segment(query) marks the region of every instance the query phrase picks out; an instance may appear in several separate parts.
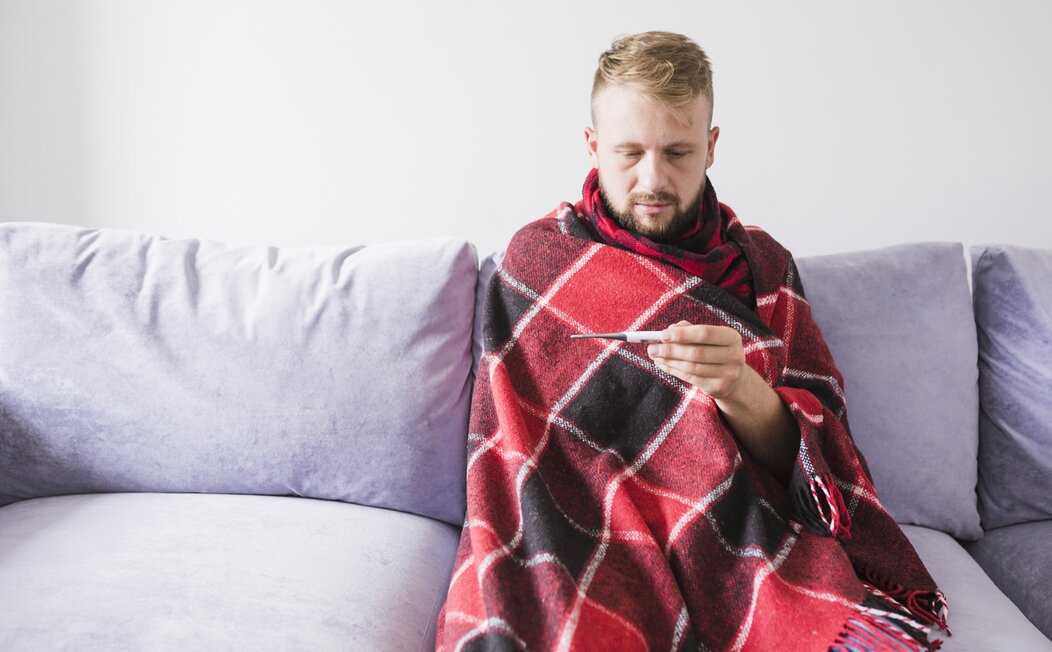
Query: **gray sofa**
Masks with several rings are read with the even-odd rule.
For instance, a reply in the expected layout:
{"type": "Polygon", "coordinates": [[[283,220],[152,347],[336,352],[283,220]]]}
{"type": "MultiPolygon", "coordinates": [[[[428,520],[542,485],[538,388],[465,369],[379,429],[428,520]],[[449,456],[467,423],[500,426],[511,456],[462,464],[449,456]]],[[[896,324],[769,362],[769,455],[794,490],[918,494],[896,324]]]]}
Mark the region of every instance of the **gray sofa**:
{"type": "MultiPolygon", "coordinates": [[[[464,514],[464,456],[473,373],[480,350],[480,301],[501,254],[478,261],[473,245],[460,239],[425,240],[347,248],[267,248],[46,224],[0,223],[0,650],[430,650],[464,514]]],[[[947,595],[952,633],[943,650],[1052,650],[1052,608],[1047,597],[1052,573],[1052,329],[1052,252],[993,247],[973,249],[974,311],[962,246],[937,242],[798,260],[808,297],[846,379],[850,423],[885,503],[900,522],[947,595]]]]}

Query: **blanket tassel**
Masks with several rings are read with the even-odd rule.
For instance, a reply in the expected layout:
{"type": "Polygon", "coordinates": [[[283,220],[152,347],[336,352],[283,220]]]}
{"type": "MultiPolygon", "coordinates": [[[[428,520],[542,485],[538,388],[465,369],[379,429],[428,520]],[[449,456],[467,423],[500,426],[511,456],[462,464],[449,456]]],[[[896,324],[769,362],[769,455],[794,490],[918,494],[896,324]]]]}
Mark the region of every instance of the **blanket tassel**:
{"type": "Polygon", "coordinates": [[[850,514],[843,500],[841,493],[834,483],[831,474],[810,476],[806,486],[800,486],[795,493],[796,510],[802,521],[812,529],[837,538],[850,539],[850,514]]]}
{"type": "Polygon", "coordinates": [[[886,650],[902,650],[919,651],[938,650],[942,644],[941,640],[929,641],[930,628],[921,621],[910,618],[905,607],[874,587],[867,585],[867,596],[863,603],[857,606],[858,612],[847,620],[837,638],[829,648],[830,652],[876,652],[886,650]]]}
{"type": "Polygon", "coordinates": [[[948,605],[941,591],[927,591],[919,590],[909,591],[900,584],[893,582],[867,569],[856,566],[856,571],[878,594],[886,596],[894,600],[896,604],[907,610],[912,616],[929,625],[937,626],[946,632],[947,636],[953,636],[947,625],[948,619],[948,605]]]}

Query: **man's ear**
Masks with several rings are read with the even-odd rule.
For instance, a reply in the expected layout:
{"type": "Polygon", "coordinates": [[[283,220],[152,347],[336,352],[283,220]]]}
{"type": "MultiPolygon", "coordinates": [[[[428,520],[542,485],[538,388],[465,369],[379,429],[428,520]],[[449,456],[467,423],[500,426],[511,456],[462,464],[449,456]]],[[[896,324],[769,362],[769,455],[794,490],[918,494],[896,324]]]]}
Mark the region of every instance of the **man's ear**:
{"type": "Polygon", "coordinates": [[[715,125],[709,132],[708,137],[706,170],[714,164],[714,154],[716,143],[718,139],[720,131],[719,127],[715,125]]]}
{"type": "Polygon", "coordinates": [[[589,159],[593,168],[599,168],[598,153],[597,155],[598,145],[597,134],[594,128],[590,127],[586,127],[584,131],[587,147],[589,159]]]}

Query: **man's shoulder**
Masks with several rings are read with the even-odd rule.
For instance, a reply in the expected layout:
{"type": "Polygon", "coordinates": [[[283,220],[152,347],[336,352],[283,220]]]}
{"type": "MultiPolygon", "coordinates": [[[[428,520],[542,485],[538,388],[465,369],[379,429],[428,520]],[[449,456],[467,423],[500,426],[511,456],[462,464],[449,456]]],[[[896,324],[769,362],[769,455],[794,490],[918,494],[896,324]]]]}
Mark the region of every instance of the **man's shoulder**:
{"type": "Polygon", "coordinates": [[[746,235],[745,239],[747,244],[752,250],[753,256],[773,257],[779,259],[792,259],[792,253],[767,231],[761,227],[756,225],[741,225],[746,235]]]}
{"type": "Polygon", "coordinates": [[[577,216],[574,204],[567,202],[561,202],[554,208],[544,216],[525,225],[520,231],[525,231],[530,229],[535,230],[541,229],[546,230],[557,229],[561,230],[567,226],[571,220],[576,220],[577,216]]]}
{"type": "Polygon", "coordinates": [[[506,249],[520,248],[541,239],[548,239],[555,234],[569,235],[571,230],[576,230],[577,217],[574,205],[568,202],[562,202],[548,213],[540,218],[527,223],[518,229],[511,238],[506,249]]]}
{"type": "Polygon", "coordinates": [[[745,252],[753,277],[754,287],[759,294],[775,290],[780,286],[792,286],[800,296],[805,296],[794,257],[790,251],[768,232],[759,226],[744,226],[745,235],[741,243],[745,252]]]}

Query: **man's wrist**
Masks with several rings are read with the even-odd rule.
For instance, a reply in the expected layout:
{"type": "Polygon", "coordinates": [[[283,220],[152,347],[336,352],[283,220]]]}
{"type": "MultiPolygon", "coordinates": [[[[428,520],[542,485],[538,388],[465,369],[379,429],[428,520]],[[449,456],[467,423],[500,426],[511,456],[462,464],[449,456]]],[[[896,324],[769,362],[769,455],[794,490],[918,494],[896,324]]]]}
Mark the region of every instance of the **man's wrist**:
{"type": "Polygon", "coordinates": [[[726,414],[735,414],[745,410],[753,410],[757,407],[756,402],[763,388],[757,388],[756,381],[760,382],[766,388],[766,384],[756,371],[748,365],[744,365],[737,385],[732,393],[725,397],[714,399],[719,409],[726,414]]]}
{"type": "Polygon", "coordinates": [[[715,400],[717,407],[724,416],[739,442],[787,487],[798,449],[800,434],[795,419],[776,391],[751,367],[747,367],[741,380],[741,384],[730,397],[715,400]]]}

